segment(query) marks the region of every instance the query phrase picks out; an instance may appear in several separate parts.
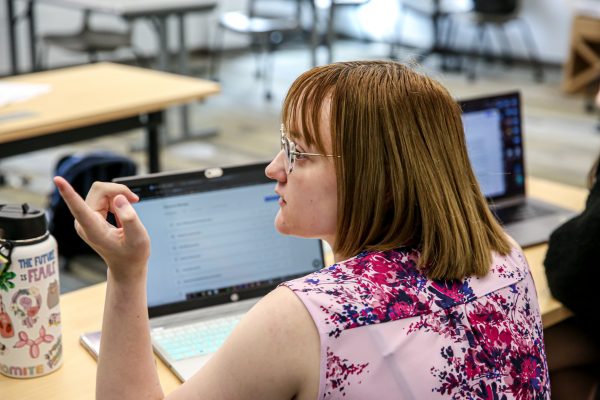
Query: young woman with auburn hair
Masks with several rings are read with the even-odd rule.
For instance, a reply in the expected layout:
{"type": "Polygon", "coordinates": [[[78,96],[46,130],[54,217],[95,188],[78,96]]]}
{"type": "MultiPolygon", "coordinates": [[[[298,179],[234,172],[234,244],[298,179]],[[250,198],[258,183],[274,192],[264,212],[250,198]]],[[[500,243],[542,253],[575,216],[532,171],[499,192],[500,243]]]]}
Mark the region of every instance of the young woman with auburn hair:
{"type": "MultiPolygon", "coordinates": [[[[491,398],[546,399],[550,397],[542,326],[534,284],[521,249],[504,233],[488,209],[468,160],[459,106],[439,83],[396,62],[379,61],[338,63],[314,68],[301,75],[292,85],[282,107],[281,150],[265,171],[275,182],[281,205],[274,224],[280,233],[325,240],[333,249],[335,264],[281,285],[257,304],[240,323],[225,344],[198,373],[168,398],[262,399],[378,399],[491,398]]],[[[131,204],[138,198],[124,186],[98,182],[84,203],[61,178],[54,179],[76,218],[79,234],[101,254],[109,266],[107,295],[97,387],[98,398],[163,398],[153,362],[146,314],[145,281],[149,239],[131,204]],[[118,214],[122,227],[108,226],[103,218],[109,210],[118,214]]]]}

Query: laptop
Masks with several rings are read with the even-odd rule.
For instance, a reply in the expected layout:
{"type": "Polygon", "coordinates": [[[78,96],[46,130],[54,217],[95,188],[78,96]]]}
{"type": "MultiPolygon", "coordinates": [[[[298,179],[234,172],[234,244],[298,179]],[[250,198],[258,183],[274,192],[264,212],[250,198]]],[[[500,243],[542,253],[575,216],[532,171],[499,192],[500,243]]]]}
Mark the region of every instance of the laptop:
{"type": "Polygon", "coordinates": [[[280,235],[275,229],[274,220],[279,207],[274,182],[265,176],[266,162],[241,167],[215,168],[198,171],[152,174],[139,177],[116,178],[115,182],[127,185],[141,200],[133,205],[151,237],[151,252],[148,268],[147,295],[152,341],[155,352],[182,382],[189,379],[221,345],[245,313],[262,297],[282,282],[314,272],[324,266],[324,261],[321,241],[280,235]]]}
{"type": "Polygon", "coordinates": [[[519,91],[509,93],[482,97],[459,101],[462,111],[462,117],[469,157],[483,193],[487,199],[492,210],[505,229],[522,247],[526,247],[546,242],[553,230],[575,214],[574,212],[527,196],[525,179],[526,175],[524,157],[522,111],[519,91]]]}

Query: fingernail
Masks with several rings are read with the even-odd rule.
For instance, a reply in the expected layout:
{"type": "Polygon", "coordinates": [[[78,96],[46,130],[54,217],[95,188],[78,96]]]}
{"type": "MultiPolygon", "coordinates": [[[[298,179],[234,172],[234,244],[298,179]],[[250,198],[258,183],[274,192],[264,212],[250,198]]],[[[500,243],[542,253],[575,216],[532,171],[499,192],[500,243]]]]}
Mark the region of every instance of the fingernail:
{"type": "Polygon", "coordinates": [[[127,201],[124,196],[120,195],[116,197],[114,203],[117,208],[121,208],[125,206],[127,203],[127,201]]]}

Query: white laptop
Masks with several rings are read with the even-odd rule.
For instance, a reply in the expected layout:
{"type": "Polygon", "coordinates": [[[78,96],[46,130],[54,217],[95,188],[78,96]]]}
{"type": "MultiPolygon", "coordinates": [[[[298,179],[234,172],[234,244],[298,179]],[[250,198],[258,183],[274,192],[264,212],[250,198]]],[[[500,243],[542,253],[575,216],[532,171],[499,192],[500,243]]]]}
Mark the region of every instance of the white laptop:
{"type": "Polygon", "coordinates": [[[279,207],[273,181],[265,177],[266,163],[245,166],[179,173],[161,173],[138,177],[120,178],[115,181],[126,185],[141,198],[134,207],[151,236],[151,252],[148,275],[148,302],[152,340],[155,351],[181,381],[189,379],[219,347],[241,318],[260,298],[284,281],[305,275],[323,267],[323,254],[320,240],[300,239],[279,234],[274,227],[274,219],[279,207]]]}
{"type": "Polygon", "coordinates": [[[524,158],[522,113],[519,91],[504,94],[487,96],[459,101],[463,112],[462,116],[469,157],[481,188],[489,203],[492,210],[509,234],[523,247],[539,244],[547,241],[552,231],[575,214],[575,212],[526,196],[526,175],[524,158]]]}

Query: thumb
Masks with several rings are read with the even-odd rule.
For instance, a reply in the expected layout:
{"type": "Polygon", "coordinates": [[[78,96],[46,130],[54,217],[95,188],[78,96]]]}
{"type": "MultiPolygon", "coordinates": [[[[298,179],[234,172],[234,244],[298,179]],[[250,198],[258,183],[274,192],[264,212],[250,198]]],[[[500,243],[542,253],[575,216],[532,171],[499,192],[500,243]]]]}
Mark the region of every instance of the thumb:
{"type": "Polygon", "coordinates": [[[113,200],[114,211],[121,225],[125,234],[125,237],[134,238],[140,235],[145,235],[145,230],[137,214],[132,206],[124,195],[118,194],[113,200]]]}

